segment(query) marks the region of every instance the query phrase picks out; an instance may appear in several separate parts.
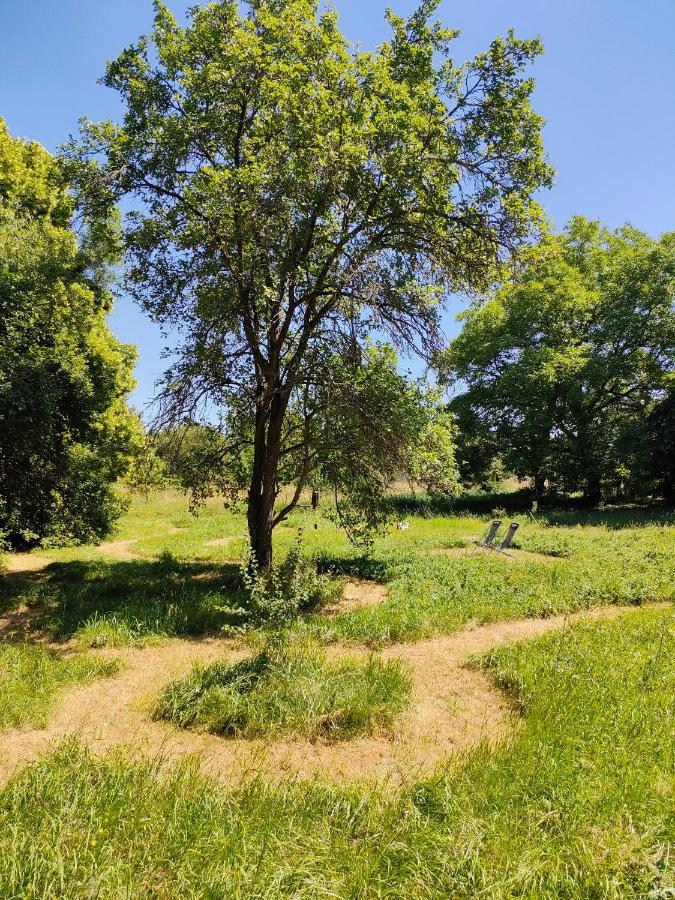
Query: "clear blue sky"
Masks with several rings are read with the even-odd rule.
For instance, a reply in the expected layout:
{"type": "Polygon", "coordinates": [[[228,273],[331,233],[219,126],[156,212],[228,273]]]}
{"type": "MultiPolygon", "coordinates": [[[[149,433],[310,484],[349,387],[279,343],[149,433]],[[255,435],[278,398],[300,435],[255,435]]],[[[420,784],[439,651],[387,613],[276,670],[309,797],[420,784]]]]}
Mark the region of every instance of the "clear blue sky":
{"type": "MultiPolygon", "coordinates": [[[[546,52],[533,69],[537,81],[534,106],[546,119],[545,148],[557,172],[556,186],[541,198],[556,226],[561,228],[573,213],[599,218],[612,229],[628,221],[655,236],[675,226],[675,0],[443,0],[439,15],[450,26],[463,29],[456,46],[456,59],[462,60],[486,47],[491,39],[513,25],[520,37],[542,36],[546,52]]],[[[105,63],[150,26],[151,0],[0,0],[0,112],[14,135],[37,140],[52,150],[76,130],[79,116],[97,119],[118,115],[117,95],[97,84],[105,63]]],[[[129,301],[121,299],[110,321],[119,338],[139,345],[138,388],[132,399],[139,408],[152,396],[154,382],[163,369],[160,334],[129,301]]],[[[387,35],[383,12],[388,4],[401,14],[412,12],[417,0],[332,0],[348,38],[371,48],[387,35]]],[[[169,6],[180,16],[193,1],[169,0],[169,6]]],[[[448,334],[454,330],[454,322],[448,317],[448,334]]]]}

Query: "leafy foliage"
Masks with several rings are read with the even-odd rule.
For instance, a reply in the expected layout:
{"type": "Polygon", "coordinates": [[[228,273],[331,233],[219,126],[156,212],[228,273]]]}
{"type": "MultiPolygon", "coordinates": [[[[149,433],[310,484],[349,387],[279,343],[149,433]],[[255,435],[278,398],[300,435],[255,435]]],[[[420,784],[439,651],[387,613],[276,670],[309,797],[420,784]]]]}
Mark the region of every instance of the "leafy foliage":
{"type": "Polygon", "coordinates": [[[304,485],[327,469],[350,496],[349,519],[376,516],[375,498],[392,465],[387,445],[397,448],[409,441],[387,414],[388,393],[361,418],[349,390],[373,363],[366,342],[377,332],[398,347],[413,348],[430,358],[439,347],[439,305],[450,290],[482,288],[489,283],[499,262],[539,225],[540,211],[532,195],[552,178],[541,148],[541,121],[529,104],[533,83],[522,72],[541,49],[538,41],[523,41],[510,34],[463,66],[449,57],[455,33],[430,20],[438,3],[428,0],[407,20],[388,14],[392,35],[375,53],[352,51],[339,30],[335,12],[319,12],[316,0],[250,0],[244,15],[235,0],[223,0],[192,9],[185,28],[156,0],[154,30],[110,63],[103,82],[120,93],[126,110],[122,124],[85,122],[82,146],[70,148],[84,209],[130,195],[138,201],[127,222],[128,288],[156,320],[181,332],[178,360],[166,377],[162,422],[180,425],[219,414],[224,445],[235,459],[248,452],[248,523],[251,543],[261,568],[271,565],[271,532],[289,513],[275,506],[281,473],[299,487],[290,507],[297,503],[304,485]],[[371,484],[351,474],[364,446],[376,444],[379,452],[370,459],[371,484]],[[322,441],[333,421],[340,421],[340,443],[322,441]]]}
{"type": "Polygon", "coordinates": [[[551,236],[529,251],[512,281],[465,314],[464,328],[447,353],[446,364],[455,379],[461,379],[468,389],[453,402],[462,438],[462,466],[479,481],[497,452],[503,456],[507,470],[534,478],[540,491],[545,479],[552,488],[568,491],[584,490],[589,500],[597,503],[603,495],[666,489],[672,481],[672,459],[658,449],[659,442],[667,446],[672,430],[666,398],[675,373],[675,235],[669,233],[657,241],[628,226],[613,234],[595,223],[577,216],[563,235],[551,236]],[[646,440],[641,450],[635,438],[644,431],[646,440]],[[647,467],[651,476],[639,483],[647,467]]]}
{"type": "Polygon", "coordinates": [[[13,139],[0,120],[0,531],[12,545],[25,545],[47,537],[52,541],[88,540],[106,534],[123,507],[110,486],[124,470],[141,436],[140,424],[124,403],[132,386],[133,349],[115,341],[105,322],[112,303],[108,288],[109,265],[117,256],[116,222],[113,212],[85,222],[79,239],[69,226],[74,209],[68,186],[55,160],[40,146],[13,139]]]}
{"type": "Polygon", "coordinates": [[[247,625],[272,629],[282,628],[291,623],[299,612],[309,610],[333,599],[341,590],[341,584],[318,572],[315,561],[302,556],[302,535],[280,564],[260,571],[255,557],[251,552],[241,568],[241,578],[248,595],[246,612],[247,625]]]}

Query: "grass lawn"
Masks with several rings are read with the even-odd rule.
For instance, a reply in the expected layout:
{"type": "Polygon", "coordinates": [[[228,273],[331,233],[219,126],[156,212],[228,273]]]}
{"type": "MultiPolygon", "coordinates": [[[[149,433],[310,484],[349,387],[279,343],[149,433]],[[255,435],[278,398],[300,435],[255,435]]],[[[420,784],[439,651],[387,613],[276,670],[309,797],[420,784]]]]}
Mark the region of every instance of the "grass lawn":
{"type": "MultiPolygon", "coordinates": [[[[249,657],[214,663],[233,647],[213,641],[182,641],[182,650],[212,646],[203,666],[175,671],[135,711],[135,721],[187,741],[304,741],[309,750],[329,741],[332,754],[372,731],[387,736],[420,698],[404,664],[368,656],[363,649],[459,632],[467,625],[547,616],[609,605],[632,606],[617,616],[585,622],[492,651],[470,663],[489,676],[471,673],[516,723],[499,745],[486,743],[450,758],[434,777],[411,776],[401,784],[304,780],[284,769],[271,782],[259,777],[229,786],[200,774],[197,765],[158,758],[147,763],[131,751],[94,757],[83,743],[70,742],[16,774],[0,792],[0,897],[33,898],[449,898],[669,898],[673,894],[675,630],[671,601],[675,591],[675,514],[659,508],[547,511],[535,519],[500,511],[500,518],[521,521],[514,559],[471,553],[471,541],[483,533],[492,514],[476,501],[460,512],[413,498],[391,501],[411,527],[379,538],[369,554],[353,549],[329,517],[298,510],[277,534],[278,557],[289,551],[303,526],[305,549],[331,581],[328,615],[311,609],[284,634],[256,633],[249,638],[249,657]],[[341,581],[362,579],[382,584],[367,605],[336,602],[341,581]]],[[[0,729],[45,723],[62,687],[114,671],[97,647],[129,644],[142,680],[145,653],[171,662],[178,638],[238,633],[249,613],[238,567],[245,551],[244,519],[213,499],[195,520],[180,495],[166,492],[134,499],[116,534],[103,546],[42,549],[0,577],[0,729]]]]}
{"type": "MultiPolygon", "coordinates": [[[[357,576],[387,583],[390,598],[384,604],[325,618],[318,616],[302,624],[315,638],[380,644],[414,640],[437,633],[456,631],[468,622],[551,615],[613,603],[631,604],[675,597],[675,514],[659,509],[612,509],[585,514],[569,512],[548,513],[533,523],[521,514],[517,546],[529,552],[516,562],[481,554],[469,555],[470,541],[483,533],[490,516],[465,513],[442,515],[422,505],[421,514],[409,517],[409,531],[393,531],[377,541],[371,555],[354,550],[329,518],[298,511],[276,533],[277,555],[284,556],[296,539],[298,528],[305,526],[305,551],[316,556],[322,568],[338,576],[357,576]]],[[[78,636],[86,645],[123,644],[167,636],[196,635],[243,624],[246,599],[240,588],[238,563],[245,551],[244,517],[224,509],[221,501],[211,500],[197,520],[188,513],[185,497],[165,491],[135,500],[107,548],[81,547],[47,551],[54,562],[40,578],[0,578],[0,612],[25,605],[38,626],[58,640],[78,636]]]]}
{"type": "Polygon", "coordinates": [[[86,655],[63,655],[39,645],[15,642],[0,642],[0,730],[27,724],[35,726],[45,726],[51,708],[56,697],[67,686],[96,677],[110,676],[118,669],[116,661],[96,659],[86,655]]]}
{"type": "Polygon", "coordinates": [[[119,757],[96,761],[72,744],[17,776],[0,795],[0,896],[25,898],[215,897],[562,898],[671,897],[674,873],[668,847],[674,836],[673,771],[674,622],[670,609],[640,607],[610,621],[582,625],[492,653],[482,661],[508,691],[525,719],[513,742],[496,751],[483,746],[447,772],[396,791],[287,782],[273,786],[257,780],[228,792],[189,769],[140,764],[119,757]]]}

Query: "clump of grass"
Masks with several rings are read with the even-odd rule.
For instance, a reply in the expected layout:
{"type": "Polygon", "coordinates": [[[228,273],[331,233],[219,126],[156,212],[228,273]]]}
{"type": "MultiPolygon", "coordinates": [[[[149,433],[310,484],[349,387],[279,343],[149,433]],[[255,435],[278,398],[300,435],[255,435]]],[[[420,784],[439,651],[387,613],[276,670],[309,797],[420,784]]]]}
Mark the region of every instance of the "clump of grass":
{"type": "Polygon", "coordinates": [[[251,738],[284,734],[311,739],[341,740],[379,728],[388,728],[407,703],[411,688],[410,679],[398,661],[384,662],[373,656],[364,661],[350,659],[331,663],[321,648],[303,639],[268,641],[264,649],[251,658],[232,665],[217,663],[207,668],[199,667],[186,677],[169,685],[158,699],[155,715],[182,727],[198,727],[218,734],[251,738]]]}
{"type": "Polygon", "coordinates": [[[0,729],[20,726],[27,723],[39,727],[46,724],[52,704],[59,691],[71,684],[97,677],[108,676],[117,671],[118,663],[113,660],[100,660],[84,655],[73,655],[65,656],[39,645],[24,643],[0,643],[0,729]]]}

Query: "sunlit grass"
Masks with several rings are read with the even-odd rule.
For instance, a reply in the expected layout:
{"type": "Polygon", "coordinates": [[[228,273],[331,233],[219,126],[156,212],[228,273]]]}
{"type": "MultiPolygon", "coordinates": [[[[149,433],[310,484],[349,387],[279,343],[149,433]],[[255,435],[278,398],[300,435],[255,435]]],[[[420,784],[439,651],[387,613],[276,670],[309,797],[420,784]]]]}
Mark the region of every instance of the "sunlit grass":
{"type": "Polygon", "coordinates": [[[117,897],[397,898],[533,898],[578,900],[669,897],[674,872],[668,846],[673,837],[673,697],[675,693],[673,614],[654,608],[630,610],[613,621],[589,624],[490,654],[486,664],[525,712],[525,722],[514,741],[496,752],[484,746],[451,771],[395,791],[386,785],[380,788],[333,787],[290,780],[272,786],[256,778],[237,790],[227,790],[184,768],[164,769],[119,759],[97,761],[71,746],[18,776],[0,796],[0,895],[10,897],[117,897]]]}
{"type": "Polygon", "coordinates": [[[306,641],[273,639],[255,656],[234,664],[215,664],[205,669],[200,667],[184,678],[168,685],[158,700],[154,715],[182,727],[197,727],[223,735],[248,738],[273,737],[283,734],[310,739],[340,740],[376,729],[389,728],[397,715],[405,708],[411,689],[410,679],[398,661],[383,662],[375,657],[362,661],[348,659],[337,662],[329,662],[321,648],[306,641]]]}
{"type": "Polygon", "coordinates": [[[57,696],[67,686],[97,677],[109,676],[118,669],[116,661],[96,659],[90,656],[77,654],[64,655],[39,645],[9,642],[0,644],[0,729],[23,725],[44,726],[57,696]]]}
{"type": "MultiPolygon", "coordinates": [[[[578,512],[548,512],[534,520],[521,514],[516,546],[539,555],[515,560],[471,551],[471,542],[485,531],[490,516],[426,513],[408,517],[409,530],[393,530],[376,540],[370,555],[354,548],[330,518],[298,509],[275,535],[276,558],[283,558],[297,540],[298,530],[303,529],[304,552],[335,577],[360,576],[388,583],[390,599],[376,608],[357,610],[327,619],[317,616],[307,627],[320,639],[360,641],[375,645],[454,631],[469,622],[563,613],[604,604],[632,604],[673,598],[675,589],[675,527],[668,512],[657,507],[578,512]],[[441,555],[447,548],[455,548],[453,556],[441,555]]],[[[244,559],[245,521],[242,514],[225,509],[221,500],[211,499],[197,518],[189,514],[187,498],[174,492],[159,492],[134,499],[113,540],[130,542],[125,559],[95,547],[79,547],[48,551],[56,561],[41,580],[1,579],[0,609],[27,603],[48,632],[59,637],[78,635],[87,645],[120,644],[183,634],[194,635],[245,624],[245,597],[239,577],[239,560],[244,559]]]]}

